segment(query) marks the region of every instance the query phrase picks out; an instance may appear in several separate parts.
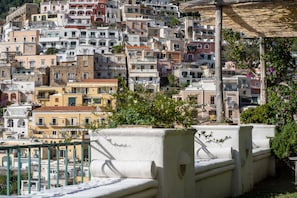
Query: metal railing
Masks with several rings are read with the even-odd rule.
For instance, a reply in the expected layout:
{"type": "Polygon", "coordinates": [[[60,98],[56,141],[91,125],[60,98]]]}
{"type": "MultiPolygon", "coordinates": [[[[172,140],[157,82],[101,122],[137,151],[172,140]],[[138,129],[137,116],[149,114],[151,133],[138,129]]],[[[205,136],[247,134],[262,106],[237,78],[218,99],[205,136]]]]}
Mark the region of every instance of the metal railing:
{"type": "MultiPolygon", "coordinates": [[[[55,169],[56,176],[54,177],[56,181],[56,186],[60,186],[60,178],[64,180],[64,186],[73,185],[77,183],[76,180],[80,178],[80,182],[84,182],[85,173],[84,168],[88,169],[87,179],[90,180],[91,176],[90,169],[89,170],[91,159],[91,150],[90,141],[84,141],[80,142],[70,142],[43,144],[22,145],[12,146],[0,146],[0,152],[6,153],[6,191],[7,196],[11,196],[12,176],[12,171],[10,170],[16,169],[17,173],[17,195],[21,195],[21,169],[24,171],[22,167],[21,159],[25,159],[28,163],[26,168],[28,180],[28,187],[26,187],[28,194],[31,194],[31,182],[33,179],[37,179],[37,191],[40,191],[42,182],[47,184],[47,189],[51,189],[51,179],[52,179],[50,170],[55,169]],[[47,171],[47,175],[43,175],[43,180],[42,177],[41,170],[42,160],[46,162],[47,160],[47,171]],[[37,161],[37,178],[33,178],[33,169],[33,165],[32,161],[37,161]],[[72,184],[68,182],[70,178],[68,167],[69,168],[70,163],[72,163],[73,167],[72,184]],[[64,154],[63,159],[60,155],[60,148],[63,147],[64,154]],[[77,151],[80,145],[80,162],[76,160],[78,156],[79,158],[79,153],[77,151]],[[51,159],[56,161],[56,167],[52,167],[51,159]],[[16,162],[13,165],[11,160],[12,154],[16,162]],[[36,151],[32,158],[32,150],[36,151]],[[24,150],[26,150],[26,156],[23,156],[24,150]],[[72,151],[72,156],[69,156],[70,151],[72,151]],[[80,175],[78,174],[77,170],[80,170],[80,175]],[[87,156],[85,156],[85,151],[87,151],[87,156]],[[73,162],[70,162],[70,158],[72,158],[73,162]],[[59,173],[64,173],[64,176],[63,176],[59,173]],[[47,155],[44,158],[43,155],[47,155]],[[56,156],[55,160],[53,156],[56,156]],[[18,166],[12,166],[15,164],[18,166]],[[61,167],[63,167],[63,171],[61,167]]],[[[3,158],[5,162],[5,157],[3,157],[3,158]]],[[[2,162],[4,166],[5,164],[2,162]]]]}

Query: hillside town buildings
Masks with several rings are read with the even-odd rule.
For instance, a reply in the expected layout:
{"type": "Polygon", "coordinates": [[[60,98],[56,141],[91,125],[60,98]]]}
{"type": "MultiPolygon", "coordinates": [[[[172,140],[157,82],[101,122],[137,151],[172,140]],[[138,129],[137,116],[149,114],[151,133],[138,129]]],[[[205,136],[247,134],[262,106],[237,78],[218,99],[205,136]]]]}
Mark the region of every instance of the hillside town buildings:
{"type": "MultiPolygon", "coordinates": [[[[124,79],[129,89],[135,91],[142,89],[154,93],[169,89],[169,77],[176,79],[174,83],[180,87],[185,87],[172,97],[177,100],[191,100],[197,102],[197,124],[206,121],[214,121],[216,117],[215,105],[214,54],[214,27],[200,25],[198,17],[183,16],[179,9],[178,5],[166,0],[147,0],[143,1],[131,0],[122,1],[118,0],[65,0],[61,1],[51,0],[42,0],[40,4],[27,3],[20,7],[11,10],[2,28],[0,44],[0,107],[3,107],[3,114],[1,132],[1,141],[12,140],[43,143],[82,142],[89,139],[88,127],[106,122],[112,110],[116,109],[116,102],[113,95],[119,89],[118,79],[124,79]]],[[[224,81],[225,116],[232,123],[240,123],[239,116],[242,107],[257,101],[259,94],[259,81],[248,77],[234,67],[226,67],[224,81]]],[[[65,147],[60,147],[61,153],[60,158],[64,156],[65,147]]],[[[45,180],[49,172],[43,171],[45,180]]]]}

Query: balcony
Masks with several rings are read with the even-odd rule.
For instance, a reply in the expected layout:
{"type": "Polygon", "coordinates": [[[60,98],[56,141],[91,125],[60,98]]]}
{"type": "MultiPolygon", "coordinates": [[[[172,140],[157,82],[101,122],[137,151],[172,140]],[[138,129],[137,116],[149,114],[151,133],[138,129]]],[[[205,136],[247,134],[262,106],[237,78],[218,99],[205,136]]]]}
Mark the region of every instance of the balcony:
{"type": "MultiPolygon", "coordinates": [[[[15,182],[17,186],[17,192],[14,194],[21,195],[29,194],[43,190],[52,188],[56,186],[76,185],[78,180],[82,183],[89,180],[90,178],[89,166],[91,161],[89,158],[91,149],[89,140],[82,142],[60,143],[26,145],[18,146],[0,146],[0,153],[6,154],[3,165],[9,170],[13,171],[6,171],[6,177],[10,183],[13,177],[13,172],[17,173],[17,178],[15,182]],[[26,175],[28,179],[22,181],[20,175],[26,175]],[[16,163],[12,164],[11,160],[7,160],[13,158],[16,163]],[[63,148],[63,156],[60,156],[60,154],[63,148]]],[[[11,186],[8,182],[6,186],[7,190],[7,196],[12,195],[11,190],[11,186]]]]}
{"type": "Polygon", "coordinates": [[[38,122],[37,121],[36,126],[45,126],[45,123],[43,122],[38,122]]]}

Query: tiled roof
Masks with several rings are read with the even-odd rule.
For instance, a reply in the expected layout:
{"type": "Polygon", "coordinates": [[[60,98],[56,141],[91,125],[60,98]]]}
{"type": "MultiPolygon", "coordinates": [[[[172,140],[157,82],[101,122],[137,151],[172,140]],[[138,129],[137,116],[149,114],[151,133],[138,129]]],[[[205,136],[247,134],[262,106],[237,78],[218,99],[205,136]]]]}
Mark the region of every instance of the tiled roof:
{"type": "Polygon", "coordinates": [[[40,107],[33,110],[33,112],[46,112],[53,111],[58,112],[56,111],[71,112],[83,112],[83,111],[87,112],[91,112],[96,110],[96,107],[90,106],[42,106],[44,107],[40,107]]]}
{"type": "Polygon", "coordinates": [[[93,83],[98,82],[101,83],[99,82],[104,83],[117,83],[118,81],[118,79],[85,79],[81,81],[83,82],[81,83],[93,83]]]}
{"type": "Polygon", "coordinates": [[[147,46],[126,46],[127,49],[151,49],[147,46]]]}

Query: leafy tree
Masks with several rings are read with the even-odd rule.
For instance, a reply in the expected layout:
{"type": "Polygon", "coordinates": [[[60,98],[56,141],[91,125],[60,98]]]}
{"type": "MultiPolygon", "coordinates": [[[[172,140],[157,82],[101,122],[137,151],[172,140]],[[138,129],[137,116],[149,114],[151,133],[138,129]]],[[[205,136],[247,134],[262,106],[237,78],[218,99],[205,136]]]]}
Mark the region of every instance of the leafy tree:
{"type": "Polygon", "coordinates": [[[226,42],[226,43],[223,47],[223,55],[225,58],[227,60],[235,62],[236,66],[243,69],[248,69],[252,74],[257,75],[255,71],[255,69],[259,67],[258,66],[260,61],[258,40],[256,39],[245,39],[239,32],[235,32],[231,29],[224,29],[222,33],[223,34],[223,38],[226,42]]]}
{"type": "Polygon", "coordinates": [[[266,63],[267,71],[267,79],[268,87],[271,87],[278,84],[282,82],[287,82],[291,80],[292,76],[296,70],[296,65],[293,64],[293,58],[291,54],[291,50],[293,45],[294,44],[293,39],[287,38],[269,38],[265,39],[265,49],[266,47],[264,59],[266,63]]]}
{"type": "Polygon", "coordinates": [[[58,49],[57,49],[53,47],[49,48],[48,48],[46,52],[47,55],[55,54],[58,53],[58,49]]]}
{"type": "Polygon", "coordinates": [[[191,104],[181,101],[175,101],[174,99],[167,97],[161,93],[149,93],[143,92],[139,93],[128,90],[125,84],[115,96],[117,100],[117,108],[109,118],[109,127],[115,127],[119,125],[151,125],[153,126],[171,128],[180,125],[186,127],[188,127],[194,123],[193,114],[194,108],[192,108],[191,104]]]}

